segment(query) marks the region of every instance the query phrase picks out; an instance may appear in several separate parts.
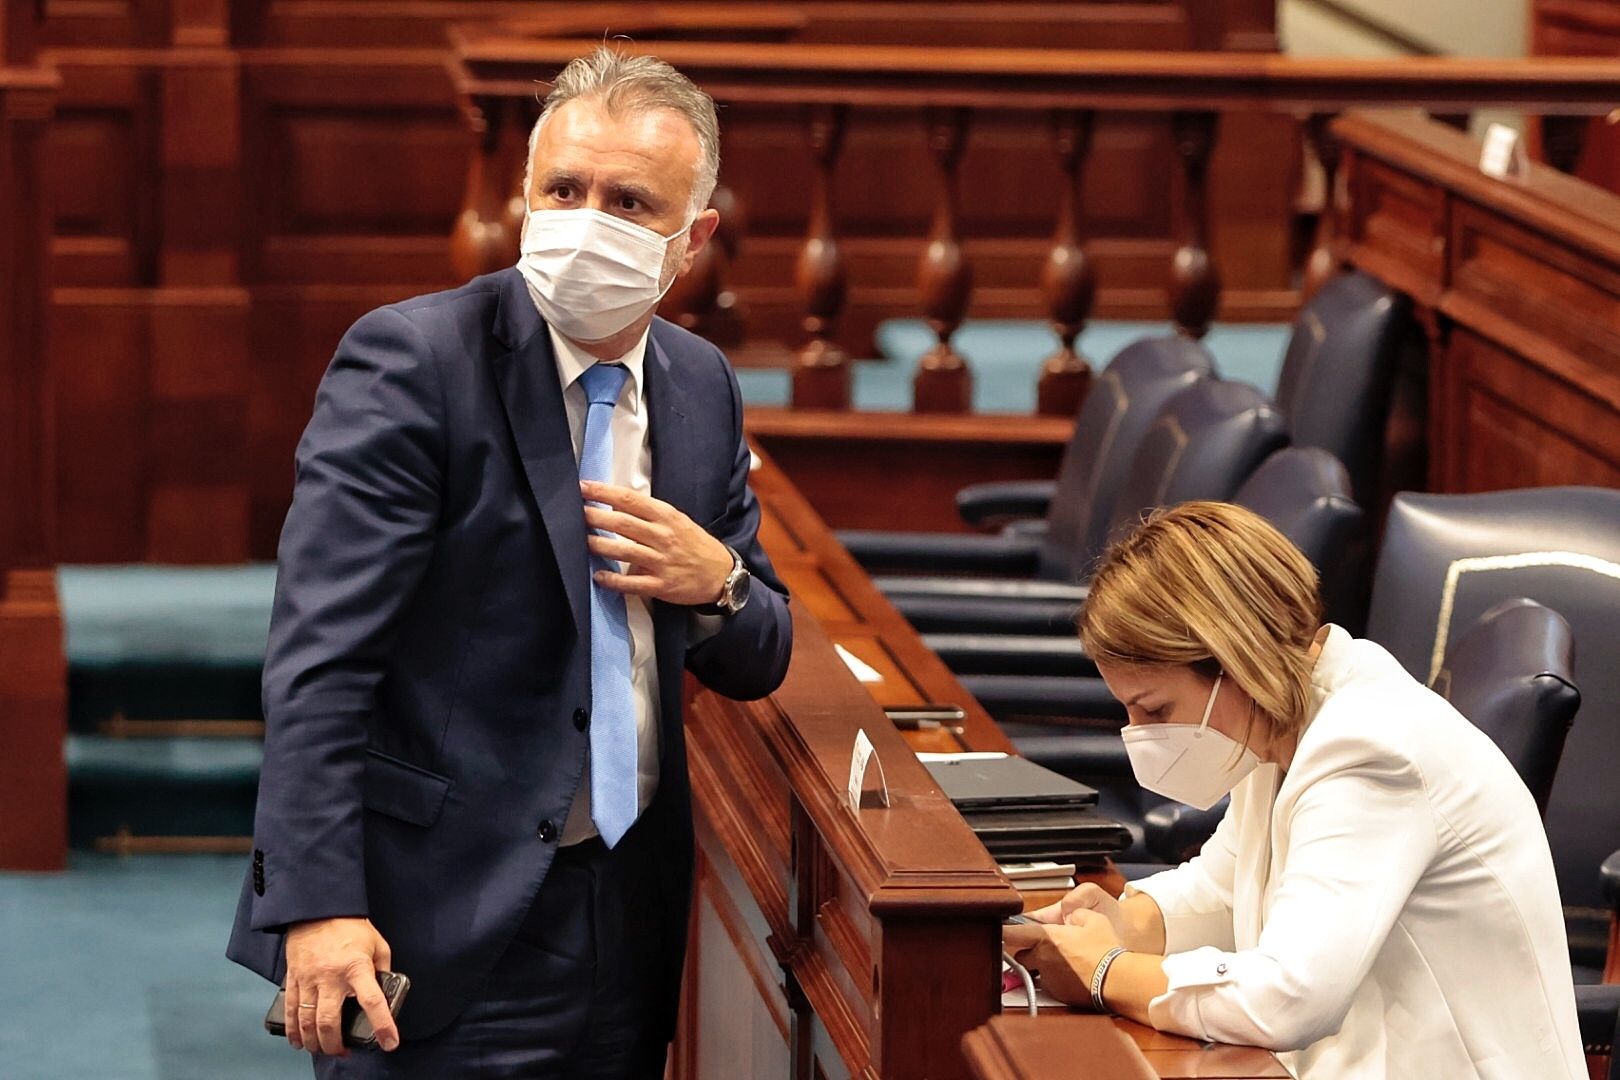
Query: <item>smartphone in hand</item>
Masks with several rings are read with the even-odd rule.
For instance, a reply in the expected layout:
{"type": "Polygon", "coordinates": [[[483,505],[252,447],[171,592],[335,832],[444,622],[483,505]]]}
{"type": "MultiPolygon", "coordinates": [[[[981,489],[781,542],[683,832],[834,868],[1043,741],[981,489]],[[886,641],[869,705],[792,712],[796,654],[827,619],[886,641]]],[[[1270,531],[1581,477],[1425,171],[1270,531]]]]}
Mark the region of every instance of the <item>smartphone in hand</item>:
{"type": "MultiPolygon", "coordinates": [[[[341,1020],[344,1033],[343,1044],[352,1047],[369,1047],[376,1045],[376,1037],[369,1017],[360,1006],[355,997],[345,998],[341,1020]]],[[[391,1015],[397,1017],[410,986],[410,979],[401,973],[378,970],[376,977],[380,988],[386,998],[391,1015]]],[[[285,988],[280,988],[277,992],[264,1021],[266,1030],[273,1036],[285,1038],[285,988]]]]}

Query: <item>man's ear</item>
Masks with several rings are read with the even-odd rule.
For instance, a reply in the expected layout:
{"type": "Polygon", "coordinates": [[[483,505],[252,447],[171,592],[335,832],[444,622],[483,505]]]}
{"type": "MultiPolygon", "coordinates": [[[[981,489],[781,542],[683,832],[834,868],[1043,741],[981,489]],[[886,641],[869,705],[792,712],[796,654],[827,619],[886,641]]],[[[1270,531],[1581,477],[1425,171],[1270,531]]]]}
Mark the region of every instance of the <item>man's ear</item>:
{"type": "Polygon", "coordinates": [[[690,271],[699,253],[708,245],[717,229],[720,220],[719,211],[711,208],[703,211],[695,218],[690,228],[688,246],[680,268],[679,274],[683,275],[690,271]]]}

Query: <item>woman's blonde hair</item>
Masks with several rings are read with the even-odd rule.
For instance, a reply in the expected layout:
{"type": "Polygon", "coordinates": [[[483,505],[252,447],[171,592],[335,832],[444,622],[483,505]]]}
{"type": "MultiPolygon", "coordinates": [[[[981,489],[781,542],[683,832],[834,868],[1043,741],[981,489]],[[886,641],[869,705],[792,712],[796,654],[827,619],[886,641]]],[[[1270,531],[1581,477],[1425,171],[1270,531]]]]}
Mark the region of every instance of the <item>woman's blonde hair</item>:
{"type": "Polygon", "coordinates": [[[1310,703],[1311,643],[1323,620],[1317,573],[1307,558],[1268,522],[1250,510],[1228,503],[1199,501],[1152,513],[1134,532],[1112,545],[1102,558],[1080,616],[1079,635],[1090,657],[1102,663],[1139,666],[1190,665],[1211,675],[1220,670],[1252,697],[1259,715],[1279,734],[1297,730],[1305,723],[1310,703]]]}

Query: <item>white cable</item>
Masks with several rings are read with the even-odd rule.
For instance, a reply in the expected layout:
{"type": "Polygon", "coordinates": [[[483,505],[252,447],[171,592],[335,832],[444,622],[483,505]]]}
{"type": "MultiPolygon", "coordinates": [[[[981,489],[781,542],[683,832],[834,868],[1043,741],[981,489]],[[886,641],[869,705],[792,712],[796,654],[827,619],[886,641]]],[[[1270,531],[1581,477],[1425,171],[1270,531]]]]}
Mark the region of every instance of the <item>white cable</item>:
{"type": "Polygon", "coordinates": [[[1033,979],[1028,970],[1004,950],[1002,954],[1003,960],[1021,977],[1026,993],[1026,1007],[1029,1016],[1037,1016],[1036,992],[1033,979]]]}

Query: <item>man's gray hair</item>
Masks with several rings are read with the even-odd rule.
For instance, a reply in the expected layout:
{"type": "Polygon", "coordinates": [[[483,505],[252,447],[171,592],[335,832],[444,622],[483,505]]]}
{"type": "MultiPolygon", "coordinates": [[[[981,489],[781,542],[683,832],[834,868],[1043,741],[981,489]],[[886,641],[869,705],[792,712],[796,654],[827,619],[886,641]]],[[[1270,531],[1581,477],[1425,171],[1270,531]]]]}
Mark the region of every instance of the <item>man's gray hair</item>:
{"type": "Polygon", "coordinates": [[[598,102],[610,113],[668,108],[688,119],[701,149],[687,218],[694,217],[707,207],[717,182],[719,163],[718,122],[713,98],[667,62],[652,56],[623,53],[604,44],[567,64],[555,78],[529,139],[523,186],[526,201],[531,192],[534,153],[541,128],[560,106],[579,97],[598,102]]]}

